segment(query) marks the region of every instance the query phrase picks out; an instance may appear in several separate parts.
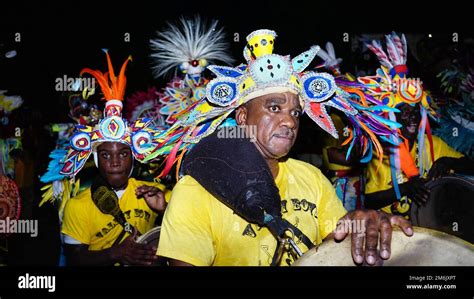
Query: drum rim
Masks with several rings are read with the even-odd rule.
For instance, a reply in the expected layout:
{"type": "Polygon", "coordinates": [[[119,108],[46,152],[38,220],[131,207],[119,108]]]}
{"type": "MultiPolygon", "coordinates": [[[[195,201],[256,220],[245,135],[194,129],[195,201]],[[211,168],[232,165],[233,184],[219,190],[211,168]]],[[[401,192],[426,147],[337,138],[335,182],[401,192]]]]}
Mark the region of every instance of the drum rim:
{"type": "MultiPolygon", "coordinates": [[[[424,232],[428,234],[437,235],[444,237],[442,238],[447,238],[460,245],[468,245],[465,247],[470,247],[471,250],[474,250],[474,244],[457,236],[441,231],[424,227],[416,226],[412,226],[413,228],[414,233],[420,233],[424,232]]],[[[397,227],[394,227],[393,230],[401,231],[401,229],[397,227]]]]}
{"type": "Polygon", "coordinates": [[[441,177],[437,180],[428,181],[426,184],[426,186],[430,188],[437,184],[441,179],[445,179],[449,181],[454,181],[461,182],[464,184],[462,185],[467,185],[473,187],[474,187],[474,182],[472,178],[468,176],[456,175],[446,175],[448,176],[443,176],[441,177]]]}
{"type": "MultiPolygon", "coordinates": [[[[419,233],[424,233],[428,235],[432,235],[437,236],[446,240],[446,239],[453,243],[461,246],[474,252],[474,244],[467,241],[454,235],[453,235],[440,231],[423,227],[416,226],[412,226],[414,234],[419,233]]],[[[317,245],[304,253],[303,256],[293,262],[292,266],[301,266],[302,258],[304,258],[306,254],[311,252],[311,255],[307,255],[307,257],[312,255],[317,254],[319,247],[323,245],[327,241],[323,241],[323,242],[317,245]]],[[[392,227],[392,231],[400,231],[403,235],[403,230],[398,227],[392,227]]],[[[349,234],[345,239],[350,238],[349,234]]],[[[407,238],[411,238],[408,235],[407,238]]]]}
{"type": "Polygon", "coordinates": [[[137,238],[136,243],[140,243],[140,244],[150,235],[156,231],[159,231],[161,234],[161,226],[155,226],[142,235],[137,238]]]}

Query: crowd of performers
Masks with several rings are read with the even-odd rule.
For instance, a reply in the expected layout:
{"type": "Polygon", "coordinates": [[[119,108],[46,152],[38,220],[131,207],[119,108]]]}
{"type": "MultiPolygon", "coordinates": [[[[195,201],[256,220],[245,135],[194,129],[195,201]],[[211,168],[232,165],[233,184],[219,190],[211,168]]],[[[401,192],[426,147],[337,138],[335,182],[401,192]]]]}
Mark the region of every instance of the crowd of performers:
{"type": "MultiPolygon", "coordinates": [[[[338,58],[330,41],[323,47],[313,46],[293,57],[273,53],[278,47],[276,32],[267,29],[257,30],[247,36],[242,59],[233,59],[223,30],[215,20],[209,24],[197,17],[170,24],[150,40],[152,72],[158,81],[173,76],[163,89],[151,87],[143,91],[128,91],[126,75],[131,56],[117,69],[111,58],[119,59],[113,49],[104,50],[105,64],[82,69],[79,75],[93,77],[101,89],[78,89],[65,95],[70,108],[71,123],[51,125],[50,130],[57,135],[56,147],[50,154],[50,164],[42,177],[42,197],[38,205],[53,204],[57,207],[61,237],[61,265],[153,265],[157,263],[171,265],[290,265],[307,250],[330,238],[343,239],[349,232],[336,228],[340,220],[365,221],[369,232],[375,230],[382,233],[363,236],[352,235],[354,263],[374,264],[378,258],[389,259],[391,226],[399,226],[408,236],[413,233],[410,222],[413,207],[423,207],[430,199],[430,182],[451,174],[473,175],[473,143],[472,108],[474,81],[472,70],[459,68],[447,70],[439,75],[448,100],[432,98],[419,79],[409,73],[407,42],[403,34],[389,33],[383,41],[374,40],[366,45],[380,63],[374,74],[359,76],[343,72],[342,59],[338,58]],[[322,148],[321,163],[309,163],[289,157],[301,125],[316,126],[323,130],[313,146],[322,148]],[[159,243],[154,247],[138,243],[136,238],[158,226],[161,230],[159,243]],[[101,97],[103,106],[92,103],[91,99],[101,97]],[[308,115],[312,123],[299,121],[308,115]]],[[[15,151],[21,150],[20,138],[1,136],[1,218],[19,219],[21,196],[18,187],[24,187],[28,164],[15,151]]],[[[8,96],[2,91],[0,97],[3,127],[8,125],[8,114],[22,103],[21,98],[8,96]]],[[[30,199],[25,192],[22,201],[30,199]]]]}

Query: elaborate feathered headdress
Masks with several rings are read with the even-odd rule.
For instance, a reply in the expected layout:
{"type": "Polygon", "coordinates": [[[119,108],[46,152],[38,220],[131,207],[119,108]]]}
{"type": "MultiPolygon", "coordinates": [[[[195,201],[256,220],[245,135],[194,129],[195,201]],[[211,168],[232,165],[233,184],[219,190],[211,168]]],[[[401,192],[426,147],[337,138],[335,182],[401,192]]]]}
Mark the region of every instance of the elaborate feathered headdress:
{"type": "MultiPolygon", "coordinates": [[[[247,44],[244,50],[244,56],[248,64],[232,67],[212,65],[208,67],[217,77],[209,82],[206,88],[206,98],[201,100],[184,111],[182,116],[166,133],[170,139],[174,137],[176,141],[163,174],[167,171],[176,160],[176,155],[179,150],[188,148],[216,130],[233,111],[250,100],[260,96],[272,93],[291,92],[299,95],[301,105],[306,113],[322,128],[334,137],[338,137],[337,132],[326,110],[325,106],[331,106],[343,112],[350,117],[359,115],[357,108],[350,100],[350,95],[337,86],[334,77],[327,73],[320,73],[312,71],[304,72],[305,68],[310,64],[319,50],[319,46],[314,46],[292,59],[288,56],[283,56],[273,53],[273,49],[276,32],[269,30],[258,30],[251,33],[247,38],[247,44]]],[[[369,133],[371,137],[365,144],[376,142],[378,152],[382,150],[376,135],[392,135],[394,130],[382,123],[378,122],[376,118],[369,118],[362,115],[353,119],[361,129],[369,133]]],[[[152,159],[161,154],[161,150],[157,150],[146,158],[152,159]]],[[[366,146],[365,150],[371,153],[371,147],[366,146]]]]}
{"type": "Polygon", "coordinates": [[[386,46],[387,52],[385,52],[380,42],[373,40],[371,44],[366,45],[377,57],[381,65],[375,76],[358,77],[358,81],[366,86],[366,90],[380,98],[383,103],[392,107],[405,103],[408,104],[414,104],[421,103],[433,118],[438,117],[437,113],[430,107],[431,101],[431,97],[423,89],[421,79],[408,77],[408,69],[406,64],[407,58],[407,44],[404,33],[400,37],[393,31],[390,35],[386,35],[386,46]]]}
{"type": "Polygon", "coordinates": [[[217,29],[217,20],[212,21],[210,27],[198,16],[191,19],[180,18],[179,24],[168,23],[168,28],[162,31],[157,32],[157,37],[150,40],[153,75],[157,78],[162,76],[172,71],[176,75],[178,69],[185,73],[193,75],[200,74],[209,63],[214,63],[220,61],[229,64],[234,61],[229,55],[228,43],[226,43],[223,28],[217,29]]]}
{"type": "Polygon", "coordinates": [[[159,101],[161,105],[159,112],[166,117],[166,123],[170,125],[176,122],[177,118],[183,110],[205,97],[205,85],[210,81],[201,74],[208,64],[220,62],[230,64],[234,60],[228,55],[229,47],[225,40],[225,35],[222,28],[218,29],[216,20],[212,21],[210,26],[198,16],[191,19],[181,17],[178,24],[168,23],[168,27],[157,33],[157,37],[150,40],[153,75],[157,78],[171,73],[175,76],[159,94],[159,101]]]}
{"type": "Polygon", "coordinates": [[[81,71],[81,75],[86,73],[90,74],[98,81],[106,101],[104,112],[104,118],[94,127],[83,125],[76,126],[76,131],[71,139],[69,150],[60,173],[67,176],[73,176],[81,170],[91,153],[95,150],[97,146],[103,142],[118,142],[126,144],[131,147],[133,156],[140,161],[144,159],[148,152],[158,146],[156,137],[159,133],[159,130],[154,130],[149,127],[152,119],[139,119],[129,126],[127,121],[122,118],[122,101],[124,96],[126,84],[125,70],[130,57],[123,63],[118,77],[116,77],[108,52],[105,50],[108,64],[108,72],[103,73],[98,70],[94,70],[86,68],[81,71]]]}

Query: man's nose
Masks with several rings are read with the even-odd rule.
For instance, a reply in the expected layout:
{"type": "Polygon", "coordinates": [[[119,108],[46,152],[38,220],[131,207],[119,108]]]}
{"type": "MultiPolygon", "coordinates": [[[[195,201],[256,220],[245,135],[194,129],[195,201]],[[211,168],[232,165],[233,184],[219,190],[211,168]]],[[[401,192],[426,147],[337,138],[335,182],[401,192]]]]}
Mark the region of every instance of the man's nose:
{"type": "Polygon", "coordinates": [[[119,167],[120,165],[120,158],[119,158],[117,154],[117,156],[113,155],[111,158],[111,163],[109,164],[113,167],[119,167]]]}
{"type": "Polygon", "coordinates": [[[297,120],[290,114],[292,113],[283,113],[282,115],[281,124],[291,129],[295,129],[297,125],[297,120]]]}

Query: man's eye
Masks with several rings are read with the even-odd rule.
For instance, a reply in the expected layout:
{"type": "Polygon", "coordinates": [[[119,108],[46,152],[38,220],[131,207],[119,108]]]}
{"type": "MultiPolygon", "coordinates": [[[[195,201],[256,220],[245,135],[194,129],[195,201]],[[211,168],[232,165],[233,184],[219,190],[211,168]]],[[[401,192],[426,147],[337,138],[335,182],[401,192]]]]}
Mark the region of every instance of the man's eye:
{"type": "Polygon", "coordinates": [[[280,107],[276,105],[273,105],[269,107],[269,110],[272,112],[276,112],[280,111],[280,107]]]}
{"type": "Polygon", "coordinates": [[[298,118],[300,117],[301,113],[301,111],[295,110],[296,111],[292,111],[292,113],[291,113],[293,117],[298,118]]]}

